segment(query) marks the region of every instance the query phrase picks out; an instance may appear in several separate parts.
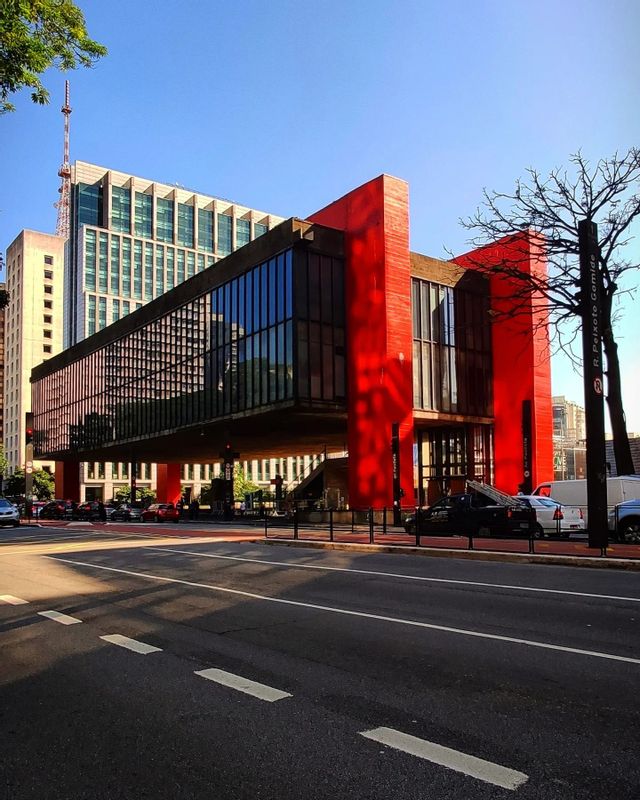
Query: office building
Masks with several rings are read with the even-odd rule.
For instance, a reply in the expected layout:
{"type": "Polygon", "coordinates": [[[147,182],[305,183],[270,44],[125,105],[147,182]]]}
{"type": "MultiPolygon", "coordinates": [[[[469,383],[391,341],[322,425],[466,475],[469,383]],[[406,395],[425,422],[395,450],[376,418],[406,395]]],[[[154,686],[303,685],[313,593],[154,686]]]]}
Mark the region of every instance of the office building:
{"type": "MultiPolygon", "coordinates": [[[[4,446],[10,474],[24,466],[25,413],[31,410],[31,387],[29,382],[31,369],[61,351],[63,338],[62,318],[64,257],[64,239],[57,236],[23,229],[6,251],[6,288],[11,299],[4,313],[5,330],[4,401],[4,446]]],[[[53,468],[52,462],[36,462],[34,468],[53,468]]]]}
{"type": "MultiPolygon", "coordinates": [[[[64,287],[64,347],[73,345],[127,315],[209,267],[235,250],[264,234],[284,218],[222,199],[77,160],[71,169],[70,228],[64,287]]],[[[90,462],[83,466],[82,497],[109,499],[129,484],[131,465],[126,462],[90,462]]],[[[216,473],[216,466],[184,464],[182,480],[197,495],[216,473]]],[[[156,479],[155,466],[145,461],[137,469],[138,487],[154,488],[156,479]]],[[[247,465],[247,472],[264,474],[268,468],[266,464],[247,465]]]]}

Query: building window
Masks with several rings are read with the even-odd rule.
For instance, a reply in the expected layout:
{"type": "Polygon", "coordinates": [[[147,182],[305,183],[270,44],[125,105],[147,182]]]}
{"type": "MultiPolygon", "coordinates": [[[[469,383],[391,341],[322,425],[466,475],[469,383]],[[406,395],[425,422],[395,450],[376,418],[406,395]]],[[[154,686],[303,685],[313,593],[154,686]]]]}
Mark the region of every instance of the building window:
{"type": "Polygon", "coordinates": [[[156,245],[155,252],[155,298],[164,293],[164,247],[161,245],[156,245]]]}
{"type": "Polygon", "coordinates": [[[44,264],[47,265],[53,265],[54,261],[54,260],[53,256],[49,255],[44,255],[44,264]]]}
{"type": "Polygon", "coordinates": [[[44,272],[44,276],[45,280],[53,280],[53,272],[48,270],[45,270],[44,272]]]}
{"type": "Polygon", "coordinates": [[[144,268],[144,299],[148,301],[153,298],[153,262],[154,246],[150,243],[145,243],[144,268]]]}
{"type": "Polygon", "coordinates": [[[250,242],[250,221],[245,219],[236,219],[236,247],[239,248],[250,242]]]}
{"type": "Polygon", "coordinates": [[[492,362],[488,288],[487,281],[478,276],[476,289],[455,289],[415,278],[412,282],[413,378],[414,407],[453,413],[487,416],[492,414],[491,366],[492,362]]]}
{"type": "Polygon", "coordinates": [[[122,282],[122,294],[126,297],[131,297],[131,239],[123,236],[122,245],[122,274],[121,278],[122,282]]]}
{"type": "Polygon", "coordinates": [[[174,204],[173,200],[161,198],[157,198],[157,205],[156,218],[157,222],[156,233],[156,239],[160,241],[173,243],[174,237],[174,204]]]}
{"type": "Polygon", "coordinates": [[[43,349],[44,353],[51,354],[52,350],[52,349],[51,345],[45,344],[44,346],[43,344],[43,349]]]}
{"type": "Polygon", "coordinates": [[[98,184],[94,185],[79,183],[77,187],[78,223],[79,228],[84,224],[98,227],[102,227],[102,215],[103,193],[102,186],[98,184]]]}
{"type": "Polygon", "coordinates": [[[97,475],[98,479],[104,479],[105,477],[105,462],[98,462],[97,467],[97,475]]]}
{"type": "Polygon", "coordinates": [[[111,200],[112,204],[111,215],[111,226],[113,230],[121,232],[130,233],[131,217],[131,193],[130,189],[123,187],[111,187],[111,200]]]}
{"type": "Polygon", "coordinates": [[[88,314],[87,323],[88,335],[93,335],[96,331],[96,297],[92,295],[88,295],[88,314]]]}
{"type": "Polygon", "coordinates": [[[51,300],[45,299],[44,302],[44,308],[49,310],[52,309],[53,305],[51,300]]]}
{"type": "Polygon", "coordinates": [[[52,316],[50,315],[45,315],[44,314],[43,319],[44,324],[52,324],[52,316]]]}
{"type": "Polygon", "coordinates": [[[142,241],[135,239],[134,244],[133,279],[133,298],[142,299],[142,241]]]}
{"type": "Polygon", "coordinates": [[[106,293],[108,289],[108,235],[105,233],[100,233],[99,238],[99,258],[98,281],[98,291],[106,293]]]}
{"type": "Polygon", "coordinates": [[[194,206],[178,203],[178,244],[190,248],[194,247],[194,206]]]}
{"type": "Polygon", "coordinates": [[[254,238],[258,238],[264,234],[268,231],[268,225],[259,223],[254,223],[254,238]]]}
{"type": "Polygon", "coordinates": [[[119,320],[120,316],[120,301],[115,298],[112,302],[112,322],[119,320]]]}
{"type": "Polygon", "coordinates": [[[135,235],[146,238],[151,238],[152,234],[152,211],[153,199],[152,195],[136,192],[135,195],[135,235]]]}
{"type": "Polygon", "coordinates": [[[106,327],[107,323],[106,319],[107,315],[107,299],[104,297],[100,297],[98,305],[98,329],[101,330],[106,327]]]}
{"type": "Polygon", "coordinates": [[[43,329],[43,337],[49,339],[53,338],[52,337],[52,331],[50,330],[45,329],[44,331],[43,329]]]}
{"type": "Polygon", "coordinates": [[[44,292],[47,294],[52,294],[53,292],[53,287],[49,285],[45,285],[47,286],[44,286],[44,292]]]}
{"type": "Polygon", "coordinates": [[[111,293],[116,295],[120,293],[120,236],[111,235],[111,242],[110,267],[110,289],[111,293]]]}
{"type": "MultiPolygon", "coordinates": [[[[86,230],[85,235],[85,289],[96,290],[96,232],[91,230],[86,230]]],[[[44,288],[46,292],[47,287],[44,288]]]]}
{"type": "Polygon", "coordinates": [[[224,214],[218,214],[218,250],[221,255],[225,256],[231,253],[232,247],[232,217],[224,214]]]}
{"type": "Polygon", "coordinates": [[[198,249],[213,253],[214,248],[213,223],[213,212],[205,209],[198,209],[198,249]]]}

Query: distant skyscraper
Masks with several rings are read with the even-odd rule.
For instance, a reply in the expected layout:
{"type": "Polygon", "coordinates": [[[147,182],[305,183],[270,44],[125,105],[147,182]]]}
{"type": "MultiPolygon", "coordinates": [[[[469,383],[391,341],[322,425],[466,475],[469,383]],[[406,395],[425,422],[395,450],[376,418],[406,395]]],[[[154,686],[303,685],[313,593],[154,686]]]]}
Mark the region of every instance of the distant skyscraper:
{"type": "Polygon", "coordinates": [[[11,300],[5,312],[4,425],[4,446],[10,472],[23,467],[25,413],[31,410],[31,395],[30,374],[33,367],[62,350],[62,311],[64,251],[64,238],[57,236],[23,229],[7,249],[6,258],[6,287],[11,300]]]}

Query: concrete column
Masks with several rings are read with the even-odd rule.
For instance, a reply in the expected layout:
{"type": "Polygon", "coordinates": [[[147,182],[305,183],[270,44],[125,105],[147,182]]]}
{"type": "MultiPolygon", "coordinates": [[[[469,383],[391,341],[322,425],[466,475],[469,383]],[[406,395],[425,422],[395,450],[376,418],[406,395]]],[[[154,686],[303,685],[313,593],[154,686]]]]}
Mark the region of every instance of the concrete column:
{"type": "Polygon", "coordinates": [[[177,463],[160,464],[160,462],[157,466],[157,502],[162,503],[177,503],[181,496],[181,464],[177,463]]]}
{"type": "Polygon", "coordinates": [[[55,496],[59,499],[80,501],[80,462],[76,461],[70,462],[55,461],[55,496]]]}

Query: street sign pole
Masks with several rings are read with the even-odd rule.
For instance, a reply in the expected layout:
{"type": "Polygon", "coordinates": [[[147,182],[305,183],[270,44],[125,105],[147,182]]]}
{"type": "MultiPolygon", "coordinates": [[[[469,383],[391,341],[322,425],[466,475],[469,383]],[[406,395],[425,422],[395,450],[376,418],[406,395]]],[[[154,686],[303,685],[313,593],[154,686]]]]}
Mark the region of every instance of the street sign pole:
{"type": "Polygon", "coordinates": [[[589,220],[581,220],[578,225],[581,281],[583,365],[585,403],[587,496],[589,547],[606,549],[608,541],[605,432],[604,425],[604,402],[601,303],[601,281],[599,267],[599,250],[596,224],[589,220]]]}

